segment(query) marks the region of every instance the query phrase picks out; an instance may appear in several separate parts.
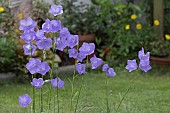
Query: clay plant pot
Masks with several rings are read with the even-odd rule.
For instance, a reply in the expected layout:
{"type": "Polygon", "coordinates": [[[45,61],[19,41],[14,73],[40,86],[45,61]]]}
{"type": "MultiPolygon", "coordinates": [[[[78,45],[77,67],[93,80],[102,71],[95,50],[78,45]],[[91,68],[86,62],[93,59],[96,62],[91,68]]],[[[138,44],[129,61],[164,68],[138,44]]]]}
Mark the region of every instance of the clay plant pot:
{"type": "Polygon", "coordinates": [[[156,66],[160,66],[163,67],[161,66],[165,67],[170,66],[170,58],[166,58],[162,57],[164,58],[151,56],[150,58],[151,64],[158,65],[156,66]]]}
{"type": "Polygon", "coordinates": [[[80,35],[79,33],[78,37],[79,35],[79,45],[80,47],[83,43],[84,42],[91,43],[89,42],[94,42],[96,36],[94,35],[96,34],[94,34],[80,35]]]}

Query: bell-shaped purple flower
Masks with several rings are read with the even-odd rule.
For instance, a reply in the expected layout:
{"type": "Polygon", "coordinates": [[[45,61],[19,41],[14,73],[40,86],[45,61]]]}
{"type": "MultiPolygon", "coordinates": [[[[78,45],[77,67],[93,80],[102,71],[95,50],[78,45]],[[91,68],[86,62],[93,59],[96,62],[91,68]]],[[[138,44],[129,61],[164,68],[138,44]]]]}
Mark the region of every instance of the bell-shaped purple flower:
{"type": "Polygon", "coordinates": [[[27,31],[23,33],[20,37],[22,39],[27,43],[31,43],[35,38],[36,36],[34,31],[27,31]]]}
{"type": "Polygon", "coordinates": [[[41,60],[34,58],[30,58],[29,62],[26,64],[26,68],[28,69],[31,74],[34,74],[40,71],[41,60]]]}
{"type": "Polygon", "coordinates": [[[63,49],[67,47],[67,40],[61,40],[61,38],[57,38],[55,42],[56,48],[57,49],[61,51],[65,50],[63,49]]]}
{"type": "Polygon", "coordinates": [[[90,61],[92,65],[92,69],[95,69],[101,65],[102,65],[102,59],[100,58],[98,58],[94,55],[90,60],[90,61]]]}
{"type": "Polygon", "coordinates": [[[82,53],[78,53],[77,58],[78,61],[80,62],[84,61],[82,60],[86,58],[86,55],[82,53]]]}
{"type": "Polygon", "coordinates": [[[64,81],[62,81],[59,77],[54,79],[53,80],[52,78],[51,83],[54,88],[62,88],[64,85],[64,81]]]}
{"type": "Polygon", "coordinates": [[[83,44],[79,49],[80,52],[86,55],[89,55],[93,53],[95,49],[95,44],[93,43],[88,43],[84,42],[83,44]]]}
{"type": "Polygon", "coordinates": [[[45,75],[50,69],[50,67],[47,62],[42,62],[40,67],[40,71],[38,73],[42,74],[40,75],[45,75]]]}
{"type": "Polygon", "coordinates": [[[63,13],[63,7],[61,5],[57,5],[53,4],[52,6],[51,4],[51,7],[49,11],[49,12],[55,16],[59,15],[63,13]]]}
{"type": "Polygon", "coordinates": [[[36,43],[36,44],[39,50],[40,48],[40,50],[45,49],[45,50],[49,49],[52,43],[52,42],[51,38],[43,38],[45,39],[38,40],[36,43]]]}
{"type": "Polygon", "coordinates": [[[138,67],[137,62],[136,64],[136,60],[128,60],[127,63],[126,67],[125,67],[128,71],[129,69],[129,72],[136,70],[138,67]]]}
{"type": "Polygon", "coordinates": [[[38,78],[37,80],[37,78],[33,78],[32,83],[31,81],[32,86],[33,86],[39,89],[40,88],[41,88],[44,83],[44,80],[42,78],[38,78]]]}
{"type": "Polygon", "coordinates": [[[78,63],[77,65],[76,63],[76,69],[77,71],[80,75],[85,73],[85,64],[78,63]]]}
{"type": "Polygon", "coordinates": [[[27,44],[23,45],[24,50],[24,54],[27,55],[32,55],[30,56],[34,55],[35,49],[36,51],[36,46],[32,44],[27,44]]]}
{"type": "Polygon", "coordinates": [[[61,26],[61,21],[59,20],[53,20],[51,21],[52,27],[52,32],[59,32],[57,31],[61,30],[62,24],[61,26]]]}
{"type": "Polygon", "coordinates": [[[72,48],[78,44],[79,40],[78,35],[70,35],[67,40],[68,40],[67,45],[71,48],[72,48]]]}
{"type": "Polygon", "coordinates": [[[60,39],[65,41],[66,40],[70,37],[70,33],[68,29],[69,28],[64,27],[66,28],[62,28],[59,33],[59,35],[60,39]]]}
{"type": "Polygon", "coordinates": [[[53,30],[53,25],[49,19],[46,19],[45,23],[42,25],[42,30],[47,33],[54,31],[53,30]]]}
{"type": "Polygon", "coordinates": [[[104,64],[102,67],[102,71],[104,72],[108,72],[107,71],[109,68],[108,64],[104,64]]]}
{"type": "Polygon", "coordinates": [[[32,100],[28,94],[25,94],[21,96],[20,95],[18,99],[19,101],[20,106],[25,107],[27,107],[32,101],[32,100]]]}
{"type": "Polygon", "coordinates": [[[38,30],[36,33],[36,40],[38,40],[46,38],[44,35],[44,31],[42,30],[38,30]]]}
{"type": "Polygon", "coordinates": [[[107,76],[112,77],[116,76],[116,73],[115,73],[113,68],[109,68],[106,73],[107,76]]]}
{"type": "Polygon", "coordinates": [[[142,48],[138,53],[138,58],[141,60],[149,60],[150,56],[150,52],[147,52],[145,55],[144,51],[144,48],[142,46],[142,48]]]}
{"type": "Polygon", "coordinates": [[[140,60],[139,67],[142,71],[146,72],[152,68],[150,65],[150,61],[148,60],[140,60]]]}
{"type": "Polygon", "coordinates": [[[37,24],[37,22],[36,22],[29,17],[25,20],[20,20],[20,28],[18,29],[26,31],[31,30],[33,30],[37,24]]]}
{"type": "Polygon", "coordinates": [[[71,48],[73,49],[69,49],[68,52],[69,54],[69,58],[77,58],[78,52],[75,48],[71,48]]]}

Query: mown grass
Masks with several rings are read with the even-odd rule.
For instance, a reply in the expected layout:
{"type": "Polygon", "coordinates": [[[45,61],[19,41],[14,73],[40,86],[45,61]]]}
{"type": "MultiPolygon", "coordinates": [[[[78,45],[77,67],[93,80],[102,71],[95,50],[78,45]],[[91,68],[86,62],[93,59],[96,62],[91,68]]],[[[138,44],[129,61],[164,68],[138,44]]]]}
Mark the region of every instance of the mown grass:
{"type": "MultiPolygon", "coordinates": [[[[125,93],[133,78],[136,77],[134,84],[127,95],[125,99],[122,103],[118,112],[121,113],[170,113],[170,72],[168,68],[162,69],[157,68],[153,68],[150,72],[146,73],[139,71],[128,73],[126,70],[118,68],[114,70],[117,72],[117,76],[113,78],[109,78],[108,94],[109,96],[109,105],[111,113],[113,113],[117,107],[121,99],[125,93]]],[[[106,87],[105,82],[105,76],[103,73],[95,71],[96,72],[90,72],[84,75],[84,83],[80,97],[77,113],[102,113],[102,112],[106,113],[106,109],[105,90],[106,87]]],[[[1,83],[0,90],[0,113],[30,113],[31,111],[32,103],[25,109],[21,108],[18,103],[18,96],[28,93],[32,98],[32,88],[30,84],[26,83],[27,84],[19,83],[13,83],[9,82],[4,84],[1,83]]],[[[71,86],[67,77],[61,77],[65,82],[65,87],[59,90],[60,113],[70,113],[71,86]]],[[[49,84],[48,83],[43,86],[44,97],[43,97],[45,109],[44,113],[53,113],[53,98],[52,100],[51,107],[48,111],[48,102],[47,104],[49,84]]],[[[81,81],[82,77],[79,76],[75,78],[74,89],[74,95],[78,91],[81,85],[81,81]]],[[[39,112],[39,104],[38,102],[39,98],[37,95],[36,101],[37,113],[39,112]]],[[[74,97],[73,103],[74,109],[77,97],[77,96],[74,97]]],[[[36,94],[39,95],[39,90],[36,90],[36,94]]],[[[56,113],[57,113],[57,103],[56,105],[56,113]]],[[[54,94],[54,88],[53,91],[54,94]]],[[[54,95],[51,96],[54,97],[54,95]]],[[[55,91],[56,93],[56,88],[55,91]]]]}

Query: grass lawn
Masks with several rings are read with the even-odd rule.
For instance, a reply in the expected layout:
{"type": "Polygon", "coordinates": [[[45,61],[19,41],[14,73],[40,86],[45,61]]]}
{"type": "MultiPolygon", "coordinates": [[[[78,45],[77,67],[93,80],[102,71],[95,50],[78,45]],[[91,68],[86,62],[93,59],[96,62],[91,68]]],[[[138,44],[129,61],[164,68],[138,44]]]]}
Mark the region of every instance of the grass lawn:
{"type": "MultiPolygon", "coordinates": [[[[114,113],[114,111],[117,107],[121,98],[122,98],[128,87],[130,85],[133,78],[136,77],[135,81],[125,99],[122,103],[118,112],[121,113],[170,113],[170,72],[168,68],[161,70],[163,69],[153,68],[149,73],[135,72],[129,73],[125,70],[117,68],[114,72],[117,72],[117,76],[113,78],[108,79],[109,83],[108,90],[109,105],[111,113],[114,113]]],[[[102,112],[106,113],[105,86],[105,78],[104,73],[94,71],[87,73],[84,77],[84,83],[80,97],[80,101],[79,101],[77,113],[102,113],[102,112]]],[[[32,98],[32,88],[30,84],[16,83],[7,82],[6,84],[0,83],[0,113],[29,113],[32,106],[31,103],[27,108],[23,109],[19,106],[18,101],[19,96],[28,93],[32,98]]],[[[67,77],[61,77],[65,82],[65,87],[59,90],[60,113],[69,113],[70,108],[71,86],[67,77]]],[[[43,86],[44,98],[44,104],[46,110],[48,107],[47,100],[48,96],[49,84],[47,83],[43,86]]],[[[81,85],[81,76],[75,77],[74,90],[75,94],[81,85]]],[[[54,110],[53,103],[54,99],[52,99],[51,107],[49,112],[45,111],[44,113],[53,113],[53,108],[54,110]]],[[[36,102],[37,110],[39,105],[38,100],[39,102],[39,98],[37,95],[36,102]]],[[[77,96],[76,95],[73,101],[73,106],[75,106],[77,96]]],[[[36,94],[39,94],[40,90],[36,90],[36,94]]],[[[56,92],[56,88],[53,92],[56,92]]],[[[56,111],[57,109],[57,103],[56,105],[56,111]]]]}

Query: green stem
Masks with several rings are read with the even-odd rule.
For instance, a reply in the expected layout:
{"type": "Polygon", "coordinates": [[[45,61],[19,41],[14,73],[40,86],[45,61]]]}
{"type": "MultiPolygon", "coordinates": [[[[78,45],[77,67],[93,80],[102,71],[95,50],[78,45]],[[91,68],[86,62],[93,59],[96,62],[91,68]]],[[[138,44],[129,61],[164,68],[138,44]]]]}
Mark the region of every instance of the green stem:
{"type": "Polygon", "coordinates": [[[122,98],[118,105],[117,110],[116,108],[116,113],[117,113],[119,109],[121,104],[125,97],[127,95],[131,88],[134,83],[135,77],[134,77],[130,85],[122,98]]]}
{"type": "MultiPolygon", "coordinates": [[[[32,91],[33,95],[33,113],[35,113],[35,88],[36,87],[32,86],[32,89],[33,93],[32,91]]],[[[34,76],[33,74],[32,77],[32,81],[34,77],[34,76]]]]}
{"type": "Polygon", "coordinates": [[[84,82],[83,76],[82,74],[82,79],[81,84],[78,95],[76,103],[76,107],[75,108],[74,113],[76,113],[77,108],[80,96],[80,92],[81,93],[84,82]]]}
{"type": "Polygon", "coordinates": [[[106,75],[106,103],[107,113],[110,113],[109,105],[108,98],[108,77],[106,75]]]}
{"type": "Polygon", "coordinates": [[[58,113],[59,113],[59,106],[60,108],[59,103],[59,92],[57,87],[57,97],[58,109],[58,113]]]}

